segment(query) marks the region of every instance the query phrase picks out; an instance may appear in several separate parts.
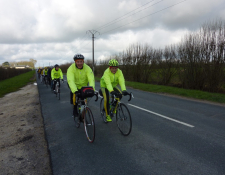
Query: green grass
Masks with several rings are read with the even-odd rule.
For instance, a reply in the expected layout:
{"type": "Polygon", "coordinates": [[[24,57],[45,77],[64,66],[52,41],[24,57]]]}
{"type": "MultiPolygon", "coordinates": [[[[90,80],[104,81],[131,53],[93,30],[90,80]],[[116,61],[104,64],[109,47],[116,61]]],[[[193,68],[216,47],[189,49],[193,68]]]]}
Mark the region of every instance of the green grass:
{"type": "Polygon", "coordinates": [[[30,82],[31,82],[35,81],[30,79],[33,78],[34,74],[35,74],[35,70],[31,71],[30,71],[26,73],[22,74],[19,75],[2,81],[0,81],[0,97],[3,97],[5,94],[13,92],[18,90],[26,85],[30,82]]]}
{"type": "MultiPolygon", "coordinates": [[[[225,94],[216,93],[212,93],[198,90],[192,90],[179,88],[167,86],[157,85],[140,83],[136,82],[126,81],[126,86],[145,91],[157,93],[164,93],[169,94],[176,95],[184,97],[192,98],[197,99],[210,101],[212,102],[225,103],[225,94]]],[[[98,81],[101,79],[95,76],[95,80],[98,81]]]]}

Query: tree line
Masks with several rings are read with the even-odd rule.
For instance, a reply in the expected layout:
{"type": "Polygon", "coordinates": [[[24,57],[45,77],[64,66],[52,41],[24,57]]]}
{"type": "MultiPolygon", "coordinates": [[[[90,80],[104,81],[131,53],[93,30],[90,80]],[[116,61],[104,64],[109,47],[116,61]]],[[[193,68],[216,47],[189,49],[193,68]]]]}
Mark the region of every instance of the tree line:
{"type": "MultiPolygon", "coordinates": [[[[111,59],[117,59],[120,65],[119,67],[122,71],[126,80],[138,82],[172,86],[190,89],[203,90],[211,92],[225,92],[225,21],[219,20],[213,21],[204,23],[197,32],[186,34],[178,44],[169,45],[162,49],[160,48],[156,49],[148,44],[139,44],[139,43],[130,45],[127,49],[120,53],[112,55],[105,60],[99,61],[97,65],[95,62],[95,76],[101,77],[108,66],[108,61],[111,59]]],[[[65,73],[71,64],[71,63],[70,63],[59,66],[65,73]]],[[[92,68],[92,60],[85,60],[86,63],[92,68]]]]}
{"type": "Polygon", "coordinates": [[[8,68],[11,67],[21,66],[21,65],[25,66],[29,66],[30,68],[34,68],[36,63],[37,63],[37,60],[30,58],[29,61],[23,61],[15,62],[11,62],[5,61],[7,62],[2,63],[2,67],[8,68]]]}
{"type": "Polygon", "coordinates": [[[126,80],[147,83],[175,86],[190,89],[204,90],[212,92],[225,92],[225,22],[220,20],[209,22],[202,25],[199,31],[188,34],[182,38],[181,42],[175,45],[171,45],[167,46],[163,49],[156,49],[147,44],[134,44],[129,46],[125,51],[111,56],[106,60],[100,62],[96,69],[97,71],[97,76],[101,76],[106,68],[109,60],[114,59],[118,60],[126,80]]]}

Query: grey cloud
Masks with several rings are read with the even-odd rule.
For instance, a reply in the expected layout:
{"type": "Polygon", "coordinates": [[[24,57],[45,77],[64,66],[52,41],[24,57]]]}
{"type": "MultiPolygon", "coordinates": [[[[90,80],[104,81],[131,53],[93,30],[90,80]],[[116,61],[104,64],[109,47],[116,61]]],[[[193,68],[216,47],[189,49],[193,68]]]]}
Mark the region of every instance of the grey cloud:
{"type": "MultiPolygon", "coordinates": [[[[88,58],[92,58],[92,44],[90,35],[85,35],[86,31],[94,29],[98,30],[101,34],[100,36],[96,35],[95,44],[95,58],[99,59],[105,56],[125,50],[127,46],[135,42],[152,44],[157,47],[174,42],[178,42],[179,38],[184,32],[197,30],[201,24],[209,20],[219,17],[225,20],[225,3],[223,0],[207,1],[202,0],[196,1],[186,1],[178,5],[157,13],[152,14],[180,1],[179,0],[163,1],[147,9],[135,14],[108,27],[101,30],[98,28],[148,2],[148,0],[116,0],[106,1],[100,0],[92,1],[88,0],[78,1],[71,0],[57,1],[42,0],[36,1],[30,1],[24,0],[18,1],[14,0],[0,1],[0,63],[6,60],[16,60],[33,58],[38,60],[38,64],[49,64],[49,61],[61,63],[66,61],[70,62],[74,54],[78,52],[84,54],[88,58]],[[143,18],[148,15],[150,16],[143,18]]],[[[149,4],[160,2],[156,0],[149,4]]]]}

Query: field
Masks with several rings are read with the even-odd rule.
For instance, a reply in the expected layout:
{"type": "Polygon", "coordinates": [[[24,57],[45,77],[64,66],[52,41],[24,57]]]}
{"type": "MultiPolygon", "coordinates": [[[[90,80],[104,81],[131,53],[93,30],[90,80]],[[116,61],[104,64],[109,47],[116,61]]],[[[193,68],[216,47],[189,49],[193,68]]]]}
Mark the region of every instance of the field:
{"type": "Polygon", "coordinates": [[[23,87],[28,83],[34,81],[35,79],[33,78],[34,76],[35,71],[34,70],[23,74],[21,74],[12,78],[7,79],[2,81],[0,81],[0,97],[3,97],[5,94],[16,91],[23,87]]]}
{"type": "MultiPolygon", "coordinates": [[[[176,95],[183,97],[186,97],[196,99],[203,100],[220,103],[225,103],[225,94],[216,93],[212,93],[198,90],[192,90],[174,87],[159,85],[148,84],[140,83],[136,82],[126,81],[126,86],[133,87],[131,88],[139,89],[145,91],[157,93],[167,94],[176,95]]],[[[99,77],[95,77],[95,80],[99,81],[100,79],[99,77]]]]}

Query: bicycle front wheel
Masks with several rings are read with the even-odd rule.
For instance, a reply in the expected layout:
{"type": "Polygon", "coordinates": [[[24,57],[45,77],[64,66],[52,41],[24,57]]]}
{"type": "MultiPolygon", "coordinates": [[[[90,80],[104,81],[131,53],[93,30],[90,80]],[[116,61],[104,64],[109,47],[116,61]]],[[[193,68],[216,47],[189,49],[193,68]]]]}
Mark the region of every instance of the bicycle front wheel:
{"type": "Polygon", "coordinates": [[[130,134],[132,127],[132,121],[130,113],[126,105],[122,103],[121,102],[118,106],[116,116],[116,120],[117,126],[122,134],[125,136],[128,136],[130,134]]]}
{"type": "Polygon", "coordinates": [[[100,104],[100,112],[104,123],[108,123],[106,119],[106,115],[104,107],[104,100],[102,97],[100,104]]]}
{"type": "Polygon", "coordinates": [[[84,117],[84,127],[87,138],[90,143],[93,143],[95,138],[95,125],[93,115],[91,111],[87,106],[86,109],[85,108],[82,114],[84,117]]]}

